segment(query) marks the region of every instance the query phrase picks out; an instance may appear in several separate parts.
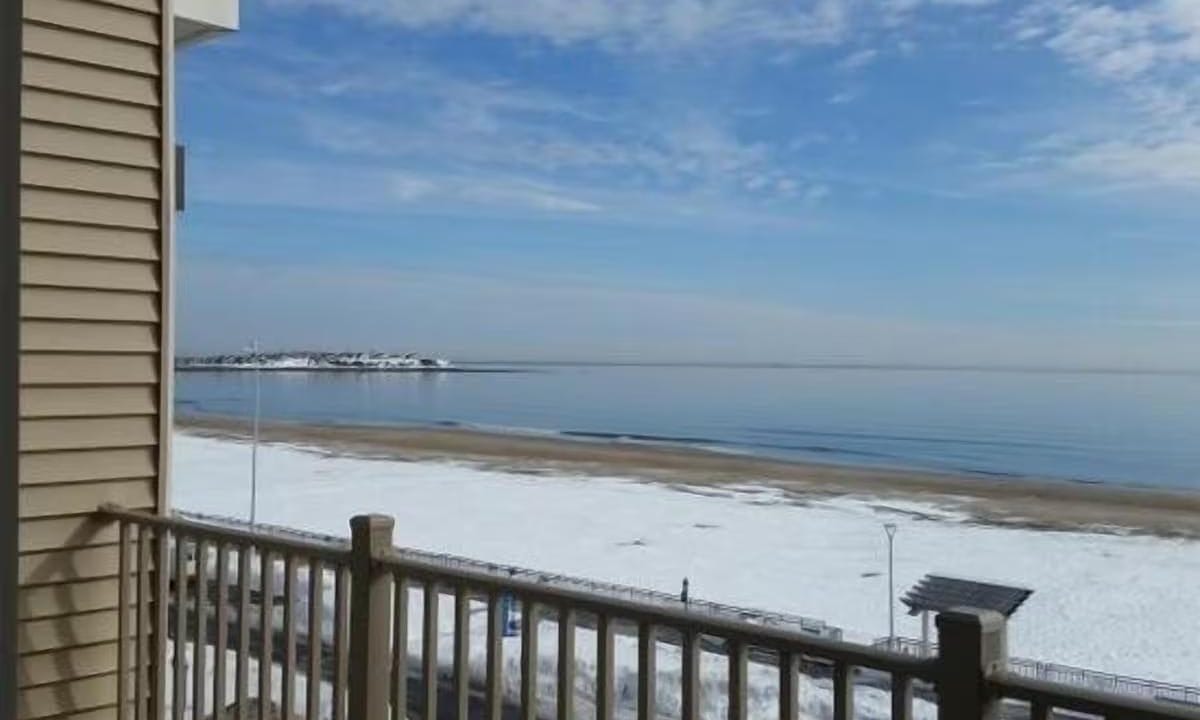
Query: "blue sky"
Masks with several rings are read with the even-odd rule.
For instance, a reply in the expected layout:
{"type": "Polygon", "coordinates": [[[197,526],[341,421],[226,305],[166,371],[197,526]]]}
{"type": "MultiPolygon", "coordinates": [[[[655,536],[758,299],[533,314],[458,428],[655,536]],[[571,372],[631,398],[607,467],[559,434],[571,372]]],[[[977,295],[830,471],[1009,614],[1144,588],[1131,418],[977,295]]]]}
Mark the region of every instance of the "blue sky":
{"type": "Polygon", "coordinates": [[[189,206],[180,224],[179,350],[197,353],[237,348],[256,335],[269,347],[412,349],[460,358],[908,362],[1200,368],[1200,0],[431,0],[244,0],[241,32],[185,52],[179,63],[180,135],[189,147],[189,206]]]}

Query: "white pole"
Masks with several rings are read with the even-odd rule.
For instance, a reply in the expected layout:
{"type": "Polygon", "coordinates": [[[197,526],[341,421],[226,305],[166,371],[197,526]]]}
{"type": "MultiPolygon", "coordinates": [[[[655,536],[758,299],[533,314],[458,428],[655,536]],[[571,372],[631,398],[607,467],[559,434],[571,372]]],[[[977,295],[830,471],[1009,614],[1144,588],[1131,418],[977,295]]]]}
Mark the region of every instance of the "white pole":
{"type": "Polygon", "coordinates": [[[895,621],[894,588],[894,538],[898,527],[893,523],[888,523],[883,526],[888,537],[888,599],[889,621],[889,649],[895,649],[896,644],[895,621]]]}
{"type": "Polygon", "coordinates": [[[253,438],[252,443],[250,522],[253,526],[256,522],[257,488],[257,454],[259,438],[259,427],[261,400],[260,369],[258,355],[259,351],[258,340],[253,341],[254,382],[253,438]]]}

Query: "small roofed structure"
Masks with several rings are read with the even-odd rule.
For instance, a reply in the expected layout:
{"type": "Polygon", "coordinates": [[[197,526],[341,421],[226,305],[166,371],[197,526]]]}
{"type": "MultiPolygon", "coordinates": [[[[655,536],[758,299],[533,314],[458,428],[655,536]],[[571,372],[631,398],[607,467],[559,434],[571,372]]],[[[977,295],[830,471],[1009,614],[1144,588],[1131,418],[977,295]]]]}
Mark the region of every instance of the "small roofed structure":
{"type": "Polygon", "coordinates": [[[924,577],[902,597],[902,602],[908,606],[910,615],[922,615],[922,636],[920,650],[920,656],[930,656],[933,648],[930,641],[930,615],[958,608],[966,607],[998,612],[1008,619],[1016,612],[1033,593],[1032,589],[974,581],[930,574],[924,577]]]}
{"type": "Polygon", "coordinates": [[[914,616],[924,612],[944,612],[960,606],[994,611],[1010,618],[1034,592],[1030,589],[934,575],[927,575],[903,596],[902,602],[909,607],[909,613],[914,616]]]}

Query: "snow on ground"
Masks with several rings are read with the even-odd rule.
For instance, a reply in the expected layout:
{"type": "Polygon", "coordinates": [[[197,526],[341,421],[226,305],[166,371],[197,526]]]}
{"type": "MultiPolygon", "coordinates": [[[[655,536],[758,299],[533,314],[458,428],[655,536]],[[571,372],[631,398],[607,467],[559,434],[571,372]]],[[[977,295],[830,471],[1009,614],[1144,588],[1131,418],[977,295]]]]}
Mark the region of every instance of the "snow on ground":
{"type": "MultiPolygon", "coordinates": [[[[619,478],[545,476],[493,471],[446,461],[413,463],[334,456],[288,445],[259,448],[259,521],[346,536],[351,515],[372,511],[396,517],[396,544],[673,592],[687,575],[693,597],[820,618],[845,629],[849,639],[867,640],[887,634],[887,546],[881,523],[896,522],[896,586],[901,591],[929,571],[1033,587],[1035,593],[1010,626],[1010,654],[1171,682],[1200,686],[1200,601],[1195,590],[1200,574],[1200,543],[1175,539],[978,526],[954,513],[918,503],[846,498],[802,504],[776,491],[747,485],[735,488],[702,487],[695,493],[619,478]]],[[[244,517],[248,509],[249,445],[179,434],[175,441],[174,507],[244,517]]],[[[919,622],[897,610],[898,635],[919,636],[919,622]]]]}

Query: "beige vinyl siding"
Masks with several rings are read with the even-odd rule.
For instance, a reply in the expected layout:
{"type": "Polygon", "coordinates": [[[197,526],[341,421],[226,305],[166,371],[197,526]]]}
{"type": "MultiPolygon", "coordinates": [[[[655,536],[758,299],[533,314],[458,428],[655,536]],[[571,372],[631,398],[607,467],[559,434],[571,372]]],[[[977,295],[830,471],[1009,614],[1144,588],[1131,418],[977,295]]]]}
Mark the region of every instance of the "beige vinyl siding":
{"type": "Polygon", "coordinates": [[[159,267],[157,263],[126,260],[48,256],[25,254],[22,259],[22,280],[25,285],[157,292],[159,288],[159,267]]]}
{"type": "Polygon", "coordinates": [[[109,415],[154,415],[157,411],[157,394],[152,386],[139,386],[59,387],[24,388],[20,393],[21,411],[23,417],[30,418],[88,416],[95,415],[97,407],[103,407],[109,415]]]}
{"type": "Polygon", "coordinates": [[[33,518],[93,512],[101,503],[112,502],[131,508],[153,508],[157,498],[157,488],[155,478],[142,479],[111,480],[98,483],[21,487],[19,493],[19,505],[23,518],[33,518]]]}
{"type": "Polygon", "coordinates": [[[155,46],[95,35],[87,35],[54,27],[31,24],[23,31],[23,49],[26,55],[53,58],[62,58],[83,63],[122,70],[157,77],[159,69],[155,46]]]}
{"type": "Polygon", "coordinates": [[[149,323],[78,322],[74,321],[26,321],[21,324],[21,346],[22,350],[51,352],[70,351],[102,353],[136,353],[157,352],[159,346],[157,325],[149,323]]]}
{"type": "MultiPolygon", "coordinates": [[[[88,614],[114,610],[118,604],[118,584],[115,572],[113,577],[63,585],[34,586],[23,589],[18,599],[18,615],[21,620],[44,620],[48,630],[53,628],[54,618],[66,615],[88,614]]],[[[111,632],[100,627],[88,642],[102,642],[116,638],[115,628],[111,632]]],[[[79,634],[75,629],[76,624],[83,624],[84,620],[71,619],[60,632],[79,634]]],[[[89,644],[81,641],[77,645],[89,644]]]]}
{"type": "Polygon", "coordinates": [[[150,476],[154,474],[156,458],[153,447],[91,450],[68,453],[63,452],[26,454],[21,457],[19,466],[23,487],[40,484],[80,482],[150,476]]]}
{"type": "Polygon", "coordinates": [[[21,296],[23,318],[77,320],[97,320],[139,322],[158,322],[160,313],[160,303],[157,293],[104,292],[84,290],[34,288],[23,288],[21,296]]]}
{"type": "Polygon", "coordinates": [[[150,45],[158,45],[161,26],[160,19],[156,16],[158,11],[157,2],[151,12],[134,11],[96,0],[34,0],[23,5],[27,28],[34,23],[44,24],[77,30],[89,34],[97,34],[137,41],[150,45]]]}
{"type": "Polygon", "coordinates": [[[150,199],[158,199],[157,172],[151,169],[135,168],[112,164],[61,158],[54,158],[27,154],[22,163],[22,183],[27,186],[59,189],[93,193],[150,199]]]}
{"type": "Polygon", "coordinates": [[[23,118],[67,126],[140,136],[157,140],[160,130],[160,114],[156,108],[132,105],[83,97],[67,95],[30,88],[25,88],[22,93],[23,118]]]}
{"type": "Polygon", "coordinates": [[[152,354],[131,355],[125,354],[62,354],[24,353],[21,360],[21,381],[23,386],[42,385],[150,384],[157,383],[158,369],[157,355],[152,354]]]}
{"type": "Polygon", "coordinates": [[[25,221],[21,226],[22,249],[27,252],[73,255],[81,255],[93,258],[118,258],[152,260],[159,260],[159,235],[152,231],[72,225],[50,222],[25,221]]]}
{"type": "Polygon", "coordinates": [[[163,361],[164,258],[169,257],[163,234],[164,198],[163,77],[160,0],[25,0],[21,100],[21,203],[20,445],[17,519],[19,540],[18,579],[19,717],[86,720],[116,717],[119,546],[117,528],[94,518],[95,508],[106,501],[158,512],[164,492],[159,476],[163,361]]]}
{"type": "Polygon", "coordinates": [[[118,539],[117,529],[110,524],[96,522],[83,517],[69,516],[24,520],[19,527],[19,535],[22,548],[26,553],[73,547],[82,547],[115,543],[118,539]]]}
{"type": "Polygon", "coordinates": [[[22,149],[27,152],[90,160],[132,167],[157,168],[159,150],[157,142],[152,138],[133,136],[120,136],[106,131],[62,126],[36,122],[27,122],[22,125],[22,149]]]}

